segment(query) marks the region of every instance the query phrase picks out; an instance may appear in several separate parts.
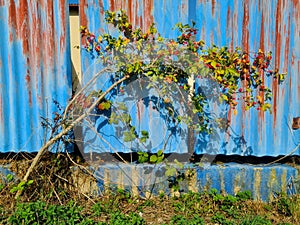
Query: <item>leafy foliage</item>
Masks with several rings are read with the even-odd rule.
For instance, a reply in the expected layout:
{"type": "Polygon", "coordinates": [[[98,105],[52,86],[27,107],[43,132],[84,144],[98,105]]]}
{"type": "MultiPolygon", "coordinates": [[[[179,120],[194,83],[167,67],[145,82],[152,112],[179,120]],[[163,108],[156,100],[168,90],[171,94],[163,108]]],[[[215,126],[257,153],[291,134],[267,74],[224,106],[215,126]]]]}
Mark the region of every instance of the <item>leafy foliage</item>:
{"type": "Polygon", "coordinates": [[[24,203],[18,204],[14,213],[9,217],[8,222],[11,224],[70,224],[92,224],[90,220],[84,218],[84,217],[81,213],[82,207],[77,206],[74,202],[70,202],[64,206],[52,205],[48,205],[44,202],[36,201],[38,202],[24,203]]]}
{"type": "MultiPolygon", "coordinates": [[[[279,196],[276,201],[268,203],[264,203],[246,199],[242,200],[240,196],[250,196],[248,191],[238,193],[236,196],[219,194],[215,189],[203,193],[195,192],[185,193],[178,197],[172,197],[165,195],[148,199],[138,198],[129,194],[126,190],[118,189],[117,192],[93,199],[94,203],[85,199],[82,201],[72,201],[66,202],[62,205],[38,201],[26,203],[20,203],[15,206],[13,210],[0,206],[0,224],[87,224],[129,224],[168,224],[172,225],[186,224],[190,225],[197,224],[229,224],[238,225],[242,224],[247,225],[253,224],[258,225],[278,224],[279,225],[299,224],[299,218],[295,212],[291,211],[294,216],[290,216],[274,207],[274,203],[283,201],[289,197],[279,196]]],[[[300,207],[297,203],[299,196],[293,196],[287,204],[289,208],[300,207]]]]}
{"type": "Polygon", "coordinates": [[[155,164],[160,163],[163,161],[164,157],[163,151],[161,150],[159,150],[156,154],[152,154],[150,155],[149,153],[145,152],[138,152],[138,162],[141,163],[145,163],[147,162],[155,164]]]}
{"type": "MultiPolygon", "coordinates": [[[[214,46],[205,48],[205,44],[202,40],[196,41],[197,28],[194,23],[192,27],[187,24],[178,23],[175,27],[181,32],[176,41],[163,38],[158,34],[154,24],[144,33],[140,28],[134,29],[128,20],[128,18],[124,11],[116,12],[106,11],[106,22],[117,28],[120,34],[117,38],[109,34],[103,34],[97,37],[85,27],[81,27],[81,35],[87,39],[85,46],[86,50],[97,55],[107,63],[116,62],[119,69],[119,76],[126,74],[133,76],[137,74],[142,74],[155,80],[163,80],[169,83],[175,82],[179,85],[185,84],[184,90],[192,88],[186,83],[185,79],[195,74],[199,77],[204,76],[209,76],[220,85],[223,92],[220,98],[234,108],[237,104],[235,96],[242,93],[245,96],[244,101],[250,109],[257,104],[260,108],[267,102],[271,100],[271,90],[264,85],[266,77],[272,77],[280,83],[284,80],[284,74],[279,74],[278,69],[272,70],[269,68],[272,57],[272,52],[266,53],[260,50],[253,55],[238,48],[234,50],[230,50],[226,47],[220,47],[214,46]],[[266,95],[254,95],[254,90],[257,89],[266,95]]],[[[193,92],[194,104],[200,104],[196,100],[198,95],[193,92]]],[[[265,105],[264,110],[269,109],[268,105],[265,105]]]]}

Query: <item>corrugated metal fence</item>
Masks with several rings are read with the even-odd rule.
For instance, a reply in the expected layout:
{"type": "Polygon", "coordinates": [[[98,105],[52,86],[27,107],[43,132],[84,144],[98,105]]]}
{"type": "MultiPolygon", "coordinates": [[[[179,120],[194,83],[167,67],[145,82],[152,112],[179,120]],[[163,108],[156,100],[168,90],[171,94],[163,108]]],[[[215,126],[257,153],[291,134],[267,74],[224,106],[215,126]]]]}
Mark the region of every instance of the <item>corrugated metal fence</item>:
{"type": "MultiPolygon", "coordinates": [[[[209,44],[213,43],[220,46],[226,45],[232,48],[239,46],[249,51],[255,51],[260,48],[274,53],[275,67],[279,67],[281,71],[287,72],[288,76],[281,88],[274,82],[269,84],[274,92],[273,114],[259,112],[254,110],[245,113],[241,107],[236,117],[229,111],[228,118],[231,122],[231,135],[219,133],[221,140],[216,143],[204,143],[198,140],[196,134],[195,153],[233,154],[263,156],[286,155],[293,149],[300,138],[300,132],[291,130],[291,119],[300,115],[300,82],[299,78],[300,64],[299,60],[300,56],[300,4],[298,0],[269,0],[265,1],[255,0],[210,0],[164,0],[156,1],[128,0],[124,1],[104,0],[80,0],[80,15],[81,23],[96,33],[101,33],[107,29],[104,19],[104,10],[126,10],[134,26],[140,26],[145,29],[154,21],[157,25],[159,33],[166,37],[174,38],[178,35],[172,28],[179,21],[187,23],[194,19],[199,29],[198,36],[209,44]]],[[[41,117],[50,117],[57,110],[53,100],[58,101],[61,105],[65,105],[70,95],[71,87],[70,56],[68,22],[68,8],[67,1],[61,0],[48,1],[44,0],[34,2],[26,0],[0,0],[0,25],[2,32],[0,39],[0,144],[0,152],[37,151],[44,140],[45,132],[41,127],[41,117]]],[[[85,72],[93,62],[86,54],[82,52],[83,81],[88,78],[85,72]]],[[[188,142],[183,140],[178,144],[172,145],[170,152],[188,152],[188,142]]],[[[92,146],[98,145],[99,140],[93,139],[92,146]]],[[[162,129],[155,125],[155,132],[160,133],[162,129]]],[[[149,123],[144,114],[143,123],[149,123]]],[[[119,146],[116,141],[109,144],[119,146]]],[[[88,133],[83,137],[89,139],[88,133]]],[[[174,140],[182,138],[178,135],[174,140]]],[[[111,151],[109,147],[103,151],[111,151]]],[[[148,125],[154,129],[153,124],[148,125]]],[[[91,147],[84,150],[90,151],[91,147]]],[[[295,154],[300,155],[299,150],[295,154]]]]}
{"type": "Polygon", "coordinates": [[[0,152],[22,152],[20,151],[33,152],[38,151],[43,142],[46,137],[46,132],[41,125],[42,120],[41,117],[48,118],[52,118],[54,112],[58,110],[55,101],[64,106],[70,96],[71,88],[70,58],[68,16],[68,4],[67,0],[55,0],[51,1],[43,0],[38,1],[20,0],[0,0],[0,26],[1,30],[0,41],[0,152]]]}
{"type": "MultiPolygon", "coordinates": [[[[275,65],[273,65],[289,75],[281,87],[276,82],[268,83],[274,93],[272,114],[254,110],[244,112],[242,105],[236,117],[230,110],[228,117],[231,127],[231,134],[219,133],[218,140],[203,142],[196,134],[195,149],[196,153],[253,155],[258,156],[269,156],[286,155],[295,147],[300,138],[300,133],[291,129],[292,118],[300,115],[300,80],[299,76],[300,66],[300,50],[297,46],[300,46],[300,3],[296,0],[292,1],[274,0],[265,1],[255,0],[226,0],[215,0],[207,1],[186,0],[136,1],[132,0],[124,1],[103,0],[99,1],[91,0],[81,0],[80,5],[80,15],[81,23],[96,33],[100,33],[108,29],[104,21],[104,10],[117,10],[122,9],[126,11],[134,26],[140,26],[146,30],[152,22],[156,22],[160,35],[174,39],[178,34],[172,29],[176,23],[180,21],[184,23],[195,21],[199,32],[198,36],[208,44],[215,44],[219,46],[226,46],[233,48],[239,46],[248,51],[253,52],[259,49],[273,52],[275,65]]],[[[93,62],[83,52],[83,81],[87,75],[85,71],[93,62]]],[[[187,142],[185,146],[180,145],[170,150],[177,152],[187,152],[187,142]]],[[[157,127],[155,132],[160,133],[162,128],[157,127]]],[[[143,123],[150,123],[146,119],[143,123]]],[[[300,149],[295,154],[300,154],[300,149]]],[[[86,151],[92,150],[87,147],[86,151]]],[[[95,141],[96,145],[100,143],[95,141]]]]}

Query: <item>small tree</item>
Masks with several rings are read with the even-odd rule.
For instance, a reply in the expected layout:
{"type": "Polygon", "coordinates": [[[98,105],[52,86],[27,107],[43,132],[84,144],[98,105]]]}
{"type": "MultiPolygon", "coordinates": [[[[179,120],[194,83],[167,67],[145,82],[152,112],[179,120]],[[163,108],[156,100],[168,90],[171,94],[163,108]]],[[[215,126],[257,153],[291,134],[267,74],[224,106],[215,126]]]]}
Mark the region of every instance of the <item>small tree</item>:
{"type": "MultiPolygon", "coordinates": [[[[81,27],[81,34],[86,43],[84,47],[95,59],[100,60],[102,67],[85,86],[74,95],[62,114],[57,114],[56,120],[56,133],[39,151],[23,179],[26,183],[30,174],[42,155],[46,151],[57,141],[68,136],[75,125],[82,123],[90,114],[95,112],[99,115],[106,116],[109,123],[114,124],[122,123],[126,128],[121,131],[121,135],[126,143],[136,140],[142,145],[148,141],[150,131],[144,130],[137,130],[125,104],[121,102],[112,102],[112,98],[107,97],[113,93],[117,95],[125,93],[127,85],[136,80],[147,81],[147,90],[155,89],[158,96],[156,100],[161,106],[159,110],[177,127],[181,124],[186,124],[189,128],[208,135],[213,132],[212,115],[208,110],[209,99],[205,94],[194,87],[194,80],[205,80],[213,83],[210,92],[214,93],[217,102],[230,107],[236,116],[238,104],[244,104],[246,110],[254,109],[271,112],[272,90],[264,83],[268,79],[273,79],[280,83],[284,80],[285,75],[278,72],[278,69],[270,69],[272,56],[271,52],[266,53],[260,50],[255,53],[245,52],[242,48],[230,49],[226,47],[208,46],[201,40],[197,40],[197,29],[194,23],[191,25],[179,23],[174,27],[181,33],[176,40],[163,38],[158,32],[154,23],[145,33],[139,28],[133,28],[124,11],[114,12],[106,11],[105,19],[117,35],[106,33],[96,36],[85,27],[81,27]],[[105,89],[94,90],[90,87],[105,73],[111,73],[111,85],[105,89]],[[188,113],[183,115],[177,112],[174,106],[174,92],[188,107],[188,113]],[[120,115],[113,112],[108,116],[104,112],[109,110],[113,105],[117,105],[120,115]]],[[[141,153],[141,161],[145,162],[149,159],[153,163],[160,162],[164,147],[152,159],[141,153]]],[[[220,123],[226,129],[228,124],[225,120],[225,126],[220,123]]]]}

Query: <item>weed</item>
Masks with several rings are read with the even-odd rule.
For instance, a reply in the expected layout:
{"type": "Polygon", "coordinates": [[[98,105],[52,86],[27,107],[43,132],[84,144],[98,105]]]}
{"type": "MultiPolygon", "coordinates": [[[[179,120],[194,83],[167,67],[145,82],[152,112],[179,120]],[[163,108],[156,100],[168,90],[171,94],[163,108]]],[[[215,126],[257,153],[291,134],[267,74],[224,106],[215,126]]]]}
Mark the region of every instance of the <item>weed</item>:
{"type": "Polygon", "coordinates": [[[197,215],[196,214],[193,218],[189,219],[181,215],[177,215],[173,216],[170,222],[171,225],[204,225],[204,220],[200,217],[197,215]]]}
{"type": "Polygon", "coordinates": [[[260,216],[251,216],[249,217],[243,221],[242,221],[241,225],[272,225],[272,222],[264,217],[260,216]]]}
{"type": "Polygon", "coordinates": [[[251,191],[245,191],[241,192],[238,192],[236,195],[237,199],[242,201],[251,200],[253,199],[251,191]]]}
{"type": "Polygon", "coordinates": [[[95,216],[99,216],[103,213],[106,212],[105,207],[102,202],[98,202],[92,206],[93,215],[95,216]]]}
{"type": "Polygon", "coordinates": [[[109,192],[100,198],[93,198],[94,204],[87,204],[87,199],[65,202],[61,205],[46,203],[46,201],[36,201],[28,203],[19,203],[12,209],[7,209],[4,205],[0,205],[0,224],[48,224],[52,225],[61,224],[74,224],[87,225],[94,224],[103,225],[108,224],[117,225],[135,225],[152,224],[156,222],[157,224],[184,225],[208,224],[231,225],[269,225],[273,224],[282,225],[286,225],[299,224],[299,206],[300,200],[299,196],[290,197],[283,195],[279,196],[274,202],[268,203],[257,202],[248,200],[250,197],[249,193],[240,193],[235,196],[221,194],[215,189],[210,190],[209,192],[201,193],[188,192],[177,197],[167,197],[164,195],[148,199],[144,199],[131,196],[127,191],[120,189],[116,189],[115,192],[109,192]]]}
{"type": "Polygon", "coordinates": [[[68,204],[64,206],[52,205],[48,205],[44,202],[38,201],[37,202],[25,203],[18,204],[14,212],[8,219],[9,224],[50,224],[48,225],[55,224],[92,224],[92,220],[84,219],[84,217],[81,213],[83,207],[79,207],[72,201],[68,204]]]}
{"type": "Polygon", "coordinates": [[[117,191],[118,196],[122,199],[124,200],[128,200],[132,197],[131,196],[130,192],[123,189],[118,188],[117,191]]]}
{"type": "Polygon", "coordinates": [[[112,213],[111,212],[109,224],[112,225],[141,225],[145,224],[145,220],[140,216],[139,215],[139,214],[132,212],[128,215],[126,215],[120,212],[121,211],[117,211],[112,213]]]}
{"type": "Polygon", "coordinates": [[[222,225],[234,225],[234,223],[227,219],[226,218],[223,214],[217,213],[213,216],[212,215],[211,221],[215,223],[218,223],[222,225]]]}
{"type": "Polygon", "coordinates": [[[287,216],[291,216],[292,214],[292,199],[284,194],[285,193],[280,193],[279,196],[275,202],[275,206],[276,206],[278,212],[287,216]]]}

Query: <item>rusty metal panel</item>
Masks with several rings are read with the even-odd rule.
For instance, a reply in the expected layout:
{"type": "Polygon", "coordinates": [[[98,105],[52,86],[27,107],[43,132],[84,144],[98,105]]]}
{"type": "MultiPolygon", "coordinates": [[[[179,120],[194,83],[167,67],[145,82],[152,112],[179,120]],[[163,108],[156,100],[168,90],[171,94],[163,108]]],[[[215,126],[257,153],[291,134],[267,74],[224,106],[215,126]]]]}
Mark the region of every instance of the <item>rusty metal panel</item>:
{"type": "Polygon", "coordinates": [[[45,0],[36,1],[22,0],[2,0],[0,3],[0,26],[2,33],[0,36],[0,152],[35,152],[40,148],[44,141],[47,131],[41,126],[42,118],[52,118],[55,111],[59,111],[55,102],[56,101],[62,106],[64,106],[71,94],[71,82],[70,59],[68,16],[68,2],[65,0],[53,0],[49,1],[45,0]]]}
{"type": "MultiPolygon", "coordinates": [[[[166,0],[156,1],[128,0],[124,1],[106,0],[81,0],[80,5],[80,15],[81,23],[96,33],[100,33],[108,29],[104,21],[104,11],[124,9],[135,26],[140,26],[145,30],[153,21],[157,25],[159,33],[166,37],[176,38],[177,34],[172,28],[179,21],[185,23],[195,21],[198,29],[199,27],[198,37],[204,40],[208,45],[213,44],[220,46],[227,46],[232,49],[239,46],[248,51],[253,52],[259,49],[273,52],[274,66],[289,75],[281,87],[275,82],[267,83],[274,92],[272,114],[253,110],[245,112],[242,103],[236,116],[229,110],[228,117],[230,121],[231,133],[219,133],[220,140],[218,140],[213,150],[197,140],[194,151],[199,154],[207,153],[212,154],[271,156],[284,155],[290,153],[299,142],[300,136],[300,130],[292,130],[292,118],[300,115],[300,83],[299,78],[300,64],[299,60],[300,52],[300,41],[299,37],[300,25],[300,3],[296,0],[285,1],[281,0],[269,0],[265,1],[255,0],[209,0],[166,0]]],[[[83,52],[82,63],[84,80],[85,70],[94,62],[83,52]]],[[[300,154],[299,148],[294,154],[300,154]]],[[[175,150],[181,152],[180,148],[175,150]]]]}
{"type": "MultiPolygon", "coordinates": [[[[273,92],[273,103],[272,114],[259,111],[255,109],[245,112],[242,104],[236,117],[230,110],[228,118],[231,122],[232,131],[228,134],[222,135],[225,139],[215,153],[220,154],[238,154],[243,155],[270,156],[285,155],[290,153],[300,141],[300,132],[292,129],[292,119],[300,115],[300,82],[299,78],[300,64],[300,12],[300,1],[284,1],[280,0],[270,1],[249,0],[239,1],[235,0],[227,1],[199,1],[189,1],[196,12],[191,19],[195,20],[200,32],[199,37],[209,44],[214,44],[231,48],[238,46],[249,52],[254,52],[261,48],[264,51],[272,51],[274,62],[273,68],[279,68],[281,72],[286,72],[288,75],[283,85],[279,86],[277,82],[267,81],[267,85],[270,86],[273,92]]],[[[196,153],[211,153],[208,151],[202,151],[196,147],[196,153]]],[[[300,148],[294,154],[300,155],[300,148]]]]}

